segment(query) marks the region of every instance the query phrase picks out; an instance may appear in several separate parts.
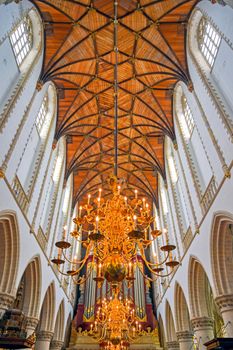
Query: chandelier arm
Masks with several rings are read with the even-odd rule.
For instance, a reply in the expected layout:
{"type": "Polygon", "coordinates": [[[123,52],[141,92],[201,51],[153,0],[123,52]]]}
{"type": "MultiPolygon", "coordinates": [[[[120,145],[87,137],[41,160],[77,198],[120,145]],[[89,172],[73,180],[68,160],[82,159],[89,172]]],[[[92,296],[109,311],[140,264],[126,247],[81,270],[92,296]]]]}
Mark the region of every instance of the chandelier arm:
{"type": "MultiPolygon", "coordinates": [[[[143,269],[142,271],[137,255],[136,257],[136,262],[137,266],[144,277],[148,277],[148,276],[144,274],[143,269]]],[[[159,274],[154,272],[147,264],[147,260],[145,260],[142,256],[143,260],[151,273],[159,277],[160,276],[159,274]]]]}
{"type": "Polygon", "coordinates": [[[155,279],[151,278],[148,276],[141,270],[140,265],[137,259],[136,261],[137,265],[139,269],[139,270],[143,276],[145,278],[149,281],[152,282],[156,282],[159,276],[160,277],[162,278],[170,276],[173,272],[173,268],[169,273],[163,275],[159,274],[156,273],[147,266],[150,271],[155,275],[158,276],[155,279]]]}
{"type": "Polygon", "coordinates": [[[79,261],[75,261],[75,262],[72,260],[71,260],[68,258],[67,257],[64,252],[65,251],[62,251],[62,255],[65,259],[65,260],[73,265],[80,264],[81,264],[87,260],[88,256],[85,255],[84,259],[83,259],[79,261]]]}
{"type": "Polygon", "coordinates": [[[165,258],[162,262],[156,263],[149,262],[146,258],[144,251],[144,249],[143,249],[139,246],[140,251],[141,255],[141,256],[146,264],[147,264],[148,268],[150,266],[160,266],[162,265],[168,260],[169,256],[169,252],[167,252],[167,256],[165,256],[165,258]]]}
{"type": "MultiPolygon", "coordinates": [[[[91,266],[87,275],[85,276],[87,277],[79,277],[79,280],[75,280],[74,277],[76,275],[71,275],[73,282],[77,285],[78,285],[82,284],[86,282],[90,276],[91,273],[93,269],[94,264],[90,264],[92,265],[91,266]],[[80,283],[79,281],[80,279],[80,283]]],[[[91,262],[93,263],[93,261],[91,262]]]]}
{"type": "Polygon", "coordinates": [[[169,257],[169,253],[168,252],[166,257],[162,262],[156,263],[154,263],[150,262],[146,259],[147,258],[142,256],[143,259],[145,263],[149,266],[155,267],[158,266],[156,267],[163,265],[167,261],[169,257]]]}
{"type": "Polygon", "coordinates": [[[60,275],[69,276],[69,274],[65,273],[64,272],[60,270],[59,265],[57,265],[57,268],[59,272],[60,273],[62,274],[60,275]]]}
{"type": "Polygon", "coordinates": [[[76,239],[76,242],[81,244],[87,241],[85,240],[80,240],[76,239]]]}
{"type": "Polygon", "coordinates": [[[69,274],[62,272],[58,267],[59,272],[63,275],[68,276],[72,276],[72,277],[78,274],[81,270],[86,262],[85,260],[84,263],[77,269],[76,269],[74,273],[70,274],[69,274]]]}
{"type": "Polygon", "coordinates": [[[81,270],[84,266],[88,258],[88,255],[86,255],[86,258],[84,262],[83,260],[83,262],[80,266],[76,271],[75,274],[76,274],[81,271],[81,270]]]}

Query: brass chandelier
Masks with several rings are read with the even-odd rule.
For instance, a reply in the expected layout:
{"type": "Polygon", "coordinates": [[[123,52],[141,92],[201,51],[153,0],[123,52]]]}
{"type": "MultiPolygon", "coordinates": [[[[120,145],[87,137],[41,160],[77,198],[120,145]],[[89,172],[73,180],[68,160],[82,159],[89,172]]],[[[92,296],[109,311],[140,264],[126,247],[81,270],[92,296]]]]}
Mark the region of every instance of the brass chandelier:
{"type": "Polygon", "coordinates": [[[77,258],[72,260],[67,257],[66,251],[71,245],[64,235],[62,240],[56,243],[58,250],[58,256],[52,260],[62,275],[71,276],[76,284],[84,283],[94,270],[96,275],[94,278],[100,287],[105,279],[111,283],[116,284],[126,279],[130,284],[134,279],[134,270],[137,265],[143,275],[150,281],[154,281],[158,276],[163,277],[170,275],[174,269],[179,263],[173,259],[172,252],[176,247],[168,242],[168,237],[166,237],[166,243],[159,248],[164,252],[164,260],[151,262],[147,259],[145,252],[162,233],[161,231],[153,228],[154,219],[151,213],[152,211],[145,198],[140,198],[136,189],[134,199],[127,198],[121,194],[122,188],[122,182],[117,178],[118,168],[118,45],[117,35],[118,31],[117,3],[115,0],[114,5],[114,50],[115,54],[114,77],[114,147],[115,151],[114,156],[114,175],[107,180],[112,192],[111,198],[104,200],[102,193],[102,189],[99,189],[97,197],[91,202],[91,194],[88,195],[87,202],[82,206],[80,206],[78,216],[73,220],[76,225],[76,229],[70,233],[73,239],[86,250],[84,258],[78,262],[77,258]],[[139,256],[144,262],[148,270],[154,278],[145,275],[142,267],[139,263],[139,256]],[[87,261],[91,263],[85,278],[79,276],[87,261]],[[64,272],[62,266],[66,261],[71,265],[71,269],[64,272]],[[164,266],[169,268],[163,275],[164,266]]]}
{"type": "Polygon", "coordinates": [[[106,350],[114,349],[119,350],[124,350],[128,349],[129,345],[136,337],[140,335],[141,329],[141,324],[139,324],[135,315],[135,311],[133,301],[129,298],[122,300],[119,295],[118,291],[114,290],[113,296],[108,299],[104,298],[97,310],[94,325],[92,323],[89,335],[93,336],[97,340],[100,345],[100,347],[106,350]]]}
{"type": "Polygon", "coordinates": [[[79,208],[79,215],[73,220],[76,225],[76,230],[72,231],[70,234],[77,243],[81,244],[86,250],[84,258],[79,261],[75,259],[71,260],[67,257],[66,250],[72,245],[64,239],[56,243],[58,249],[58,256],[51,261],[57,265],[59,270],[63,275],[72,276],[75,283],[80,284],[84,282],[90,275],[92,270],[95,270],[96,274],[95,280],[101,285],[105,278],[109,283],[119,283],[125,279],[129,281],[134,281],[134,269],[137,265],[144,277],[151,281],[155,280],[145,275],[142,267],[138,260],[142,258],[148,270],[155,276],[168,276],[179,263],[172,258],[172,252],[176,247],[168,242],[159,248],[164,252],[165,256],[162,262],[157,261],[151,262],[146,258],[145,251],[162,233],[159,229],[151,230],[151,226],[155,219],[150,214],[150,208],[145,199],[138,199],[137,189],[135,192],[135,198],[131,200],[121,194],[121,187],[114,176],[109,178],[109,184],[112,190],[112,198],[105,200],[101,197],[102,189],[99,190],[99,195],[91,204],[90,195],[88,195],[88,201],[84,206],[79,208]],[[88,273],[85,278],[79,277],[79,274],[87,262],[91,262],[88,273]],[[72,269],[66,272],[62,271],[61,267],[66,261],[72,265],[72,269]],[[164,269],[164,265],[172,269],[170,271],[162,275],[164,269]],[[86,236],[86,240],[81,238],[86,236]]]}

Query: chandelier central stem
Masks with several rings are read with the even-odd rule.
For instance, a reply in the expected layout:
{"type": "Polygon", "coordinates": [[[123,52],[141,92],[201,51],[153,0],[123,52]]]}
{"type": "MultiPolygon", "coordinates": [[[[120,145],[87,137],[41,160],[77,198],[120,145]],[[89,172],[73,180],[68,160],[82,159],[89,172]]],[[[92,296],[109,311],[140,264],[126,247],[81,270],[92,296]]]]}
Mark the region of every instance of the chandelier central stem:
{"type": "Polygon", "coordinates": [[[117,178],[118,174],[118,5],[117,1],[114,1],[114,49],[115,55],[114,76],[114,174],[117,178]]]}

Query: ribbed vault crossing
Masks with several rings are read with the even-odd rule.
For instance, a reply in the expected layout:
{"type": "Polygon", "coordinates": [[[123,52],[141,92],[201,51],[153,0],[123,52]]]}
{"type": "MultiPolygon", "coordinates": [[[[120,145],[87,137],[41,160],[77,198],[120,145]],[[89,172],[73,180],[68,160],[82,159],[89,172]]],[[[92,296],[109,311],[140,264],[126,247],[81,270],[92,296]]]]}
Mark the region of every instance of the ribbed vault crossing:
{"type": "Polygon", "coordinates": [[[41,82],[53,80],[58,90],[58,115],[56,133],[56,140],[63,136],[67,137],[67,177],[72,171],[74,175],[74,203],[90,191],[94,193],[101,184],[105,184],[106,177],[113,172],[114,158],[114,74],[115,54],[114,50],[118,49],[118,116],[119,176],[126,179],[128,190],[128,196],[135,187],[155,202],[158,172],[165,177],[164,162],[164,139],[165,135],[175,139],[172,114],[172,94],[176,82],[180,80],[189,85],[189,79],[185,51],[186,28],[190,12],[198,0],[118,0],[118,48],[114,47],[114,0],[49,0],[45,1],[33,0],[43,17],[45,32],[45,54],[41,82]]]}

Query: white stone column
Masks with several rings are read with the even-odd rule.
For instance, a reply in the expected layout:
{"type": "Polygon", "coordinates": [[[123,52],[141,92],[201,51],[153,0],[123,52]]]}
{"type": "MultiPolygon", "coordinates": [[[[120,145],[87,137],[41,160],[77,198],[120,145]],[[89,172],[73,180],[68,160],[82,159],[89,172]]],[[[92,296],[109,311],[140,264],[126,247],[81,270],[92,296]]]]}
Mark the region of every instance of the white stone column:
{"type": "Polygon", "coordinates": [[[189,331],[180,331],[176,333],[178,341],[179,341],[180,350],[192,350],[193,348],[193,332],[189,331]]]}
{"type": "Polygon", "coordinates": [[[225,328],[225,336],[228,337],[233,337],[233,294],[229,294],[227,295],[217,296],[215,300],[219,308],[224,322],[225,328]]]}
{"type": "Polygon", "coordinates": [[[12,305],[14,301],[15,298],[16,297],[9,294],[4,293],[0,293],[0,319],[2,318],[6,310],[10,308],[12,305]]]}
{"type": "Polygon", "coordinates": [[[207,341],[212,340],[214,337],[213,325],[214,323],[212,318],[206,317],[199,317],[191,320],[192,325],[194,330],[195,335],[197,339],[197,345],[199,350],[205,350],[206,348],[204,345],[207,341]]]}
{"type": "Polygon", "coordinates": [[[180,349],[178,341],[168,341],[170,342],[166,342],[166,346],[168,350],[178,350],[180,349]]]}
{"type": "Polygon", "coordinates": [[[47,331],[43,330],[38,333],[36,337],[35,350],[49,350],[50,348],[50,343],[53,336],[53,332],[49,331],[47,331]]]}
{"type": "Polygon", "coordinates": [[[62,346],[63,346],[63,342],[58,340],[53,340],[51,341],[50,350],[61,350],[62,346]]]}

